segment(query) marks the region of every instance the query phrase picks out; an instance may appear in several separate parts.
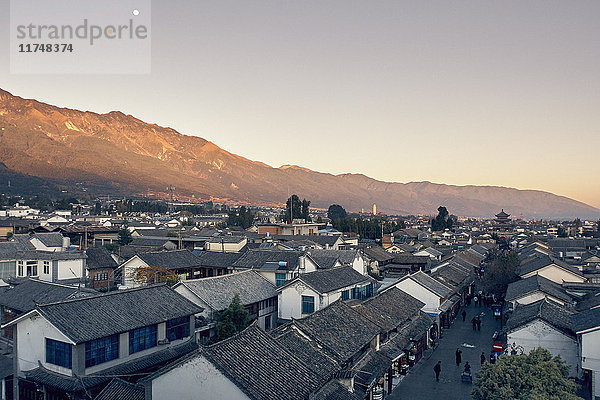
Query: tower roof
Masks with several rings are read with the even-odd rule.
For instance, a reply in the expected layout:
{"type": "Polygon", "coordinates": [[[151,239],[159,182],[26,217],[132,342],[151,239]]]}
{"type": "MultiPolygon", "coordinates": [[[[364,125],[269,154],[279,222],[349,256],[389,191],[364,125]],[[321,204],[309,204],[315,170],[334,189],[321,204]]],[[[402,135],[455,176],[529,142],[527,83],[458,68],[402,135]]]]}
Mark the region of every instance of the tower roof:
{"type": "Polygon", "coordinates": [[[507,218],[511,215],[506,213],[505,213],[503,209],[502,208],[501,212],[495,215],[498,218],[507,218]]]}

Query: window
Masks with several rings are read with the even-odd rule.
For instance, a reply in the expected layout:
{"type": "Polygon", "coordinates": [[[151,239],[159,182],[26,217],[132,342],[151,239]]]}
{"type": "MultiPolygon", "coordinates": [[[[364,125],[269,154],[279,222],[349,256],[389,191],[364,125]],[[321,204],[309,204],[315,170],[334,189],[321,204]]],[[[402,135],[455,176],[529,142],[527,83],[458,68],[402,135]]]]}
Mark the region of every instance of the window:
{"type": "Polygon", "coordinates": [[[265,331],[269,331],[271,328],[271,316],[270,314],[265,317],[265,331]]]}
{"type": "Polygon", "coordinates": [[[129,331],[129,354],[131,354],[147,349],[157,346],[157,325],[152,325],[150,326],[144,327],[129,331]]]}
{"type": "Polygon", "coordinates": [[[352,288],[351,291],[352,299],[359,299],[360,293],[360,288],[356,287],[354,288],[352,288]]]}
{"type": "Polygon", "coordinates": [[[23,261],[17,261],[18,275],[19,276],[24,276],[24,272],[23,261]]]}
{"type": "Polygon", "coordinates": [[[46,361],[47,363],[67,368],[72,368],[72,345],[67,343],[46,338],[46,361]]]}
{"type": "Polygon", "coordinates": [[[37,276],[38,274],[38,262],[36,261],[27,261],[26,264],[27,276],[37,276]]]}
{"type": "Polygon", "coordinates": [[[342,291],[342,300],[348,300],[349,298],[349,290],[346,290],[342,291]]]}
{"type": "Polygon", "coordinates": [[[167,321],[166,326],[166,336],[169,341],[173,341],[179,339],[190,336],[190,318],[186,316],[186,317],[177,318],[167,321]]]}
{"type": "Polygon", "coordinates": [[[286,273],[276,273],[276,285],[277,287],[281,286],[285,283],[286,277],[286,273]]]}
{"type": "Polygon", "coordinates": [[[16,268],[16,262],[14,261],[0,261],[0,279],[6,279],[14,276],[16,268]]]}
{"type": "Polygon", "coordinates": [[[85,363],[86,367],[89,367],[113,360],[119,358],[119,333],[111,336],[105,337],[85,343],[85,363]]]}
{"type": "Polygon", "coordinates": [[[314,296],[302,296],[302,313],[305,314],[310,314],[314,312],[314,296]]]}
{"type": "Polygon", "coordinates": [[[43,273],[45,274],[49,274],[50,272],[50,262],[48,261],[43,261],[43,273]]]}

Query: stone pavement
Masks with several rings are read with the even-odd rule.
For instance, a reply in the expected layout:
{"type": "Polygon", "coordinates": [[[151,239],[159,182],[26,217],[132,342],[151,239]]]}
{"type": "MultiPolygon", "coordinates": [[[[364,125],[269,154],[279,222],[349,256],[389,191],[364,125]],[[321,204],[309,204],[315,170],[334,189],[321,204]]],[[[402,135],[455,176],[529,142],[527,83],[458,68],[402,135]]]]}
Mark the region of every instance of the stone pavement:
{"type": "Polygon", "coordinates": [[[435,399],[439,400],[470,399],[471,384],[461,383],[461,375],[463,371],[465,362],[469,361],[472,367],[473,379],[480,372],[480,356],[483,351],[488,361],[493,342],[492,336],[494,332],[500,328],[500,322],[494,320],[491,309],[483,306],[479,307],[472,305],[466,308],[467,314],[465,323],[462,320],[461,311],[449,329],[443,331],[443,336],[434,351],[427,351],[425,355],[387,398],[391,399],[424,400],[435,399]],[[482,318],[481,331],[472,331],[471,318],[482,312],[486,314],[482,318]],[[441,361],[440,381],[436,382],[433,368],[437,361],[441,361]],[[456,366],[455,353],[457,347],[462,350],[462,362],[460,366],[456,366]],[[476,347],[473,348],[463,347],[464,342],[476,347]]]}

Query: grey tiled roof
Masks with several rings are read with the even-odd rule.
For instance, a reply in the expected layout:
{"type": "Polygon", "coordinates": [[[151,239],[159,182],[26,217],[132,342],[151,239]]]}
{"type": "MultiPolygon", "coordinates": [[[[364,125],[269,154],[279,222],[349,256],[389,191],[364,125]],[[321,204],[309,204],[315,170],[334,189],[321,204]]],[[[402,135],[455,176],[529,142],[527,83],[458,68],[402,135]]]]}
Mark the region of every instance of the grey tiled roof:
{"type": "Polygon", "coordinates": [[[395,287],[391,288],[353,307],[359,313],[372,322],[380,327],[384,331],[391,331],[420,313],[418,312],[425,304],[395,287]]]}
{"type": "Polygon", "coordinates": [[[166,237],[164,238],[158,237],[136,236],[132,237],[132,242],[128,245],[136,247],[159,248],[163,247],[169,242],[176,242],[177,238],[172,238],[166,237]]]}
{"type": "Polygon", "coordinates": [[[577,332],[585,331],[586,330],[600,327],[600,308],[596,308],[583,311],[573,315],[572,320],[573,325],[573,329],[577,332]]]}
{"type": "Polygon", "coordinates": [[[517,305],[517,306],[508,320],[506,330],[510,332],[519,328],[528,323],[537,319],[541,319],[561,331],[569,335],[574,336],[572,320],[572,312],[554,302],[543,299],[527,305],[517,305]]]}
{"type": "Polygon", "coordinates": [[[447,287],[430,276],[420,271],[406,277],[405,279],[409,279],[409,278],[414,280],[423,286],[427,288],[437,295],[441,297],[446,297],[452,292],[450,288],[447,287]]]}
{"type": "Polygon", "coordinates": [[[25,371],[25,375],[28,380],[45,385],[49,386],[64,392],[75,392],[96,387],[109,381],[115,376],[131,375],[140,371],[153,371],[169,363],[194,351],[198,348],[194,340],[189,340],[187,342],[156,351],[152,353],[100,371],[98,373],[79,377],[68,376],[51,371],[41,366],[29,371],[25,371]]]}
{"type": "Polygon", "coordinates": [[[277,297],[277,291],[275,286],[269,281],[257,272],[253,270],[248,270],[242,272],[207,278],[183,281],[177,284],[177,286],[183,286],[187,288],[199,297],[205,302],[214,310],[224,310],[230,305],[235,295],[238,295],[242,304],[247,305],[274,297],[277,297]]]}
{"type": "Polygon", "coordinates": [[[532,276],[509,284],[506,292],[505,299],[509,301],[516,300],[526,295],[534,292],[538,290],[543,292],[565,302],[570,302],[573,300],[560,285],[542,276],[536,274],[532,276]]]}
{"type": "Polygon", "coordinates": [[[300,276],[294,280],[301,280],[318,292],[322,294],[329,293],[342,288],[354,285],[363,284],[367,284],[371,282],[372,278],[362,275],[351,267],[338,267],[336,268],[316,271],[299,275],[300,276]]]}
{"type": "Polygon", "coordinates": [[[551,264],[554,264],[577,275],[581,275],[581,272],[577,268],[570,265],[551,256],[540,256],[532,259],[526,262],[521,264],[519,271],[519,275],[522,276],[534,272],[551,264]]]}
{"type": "Polygon", "coordinates": [[[203,310],[165,285],[153,286],[114,292],[107,294],[43,305],[38,305],[36,309],[58,329],[76,344],[149,325],[156,324],[171,319],[199,313],[203,310]]]}
{"type": "Polygon", "coordinates": [[[388,252],[380,246],[371,246],[373,247],[365,248],[363,251],[366,256],[376,261],[381,262],[391,261],[394,257],[394,255],[388,252]]]}
{"type": "Polygon", "coordinates": [[[403,264],[426,264],[430,262],[430,257],[428,256],[418,256],[402,253],[401,253],[394,256],[393,263],[402,265],[403,264]]]}
{"type": "Polygon", "coordinates": [[[202,348],[201,354],[205,357],[242,390],[249,398],[258,400],[307,399],[309,394],[317,389],[324,383],[325,379],[312,371],[298,359],[282,347],[272,338],[253,324],[245,330],[230,338],[210,346],[202,348]]]}
{"type": "Polygon", "coordinates": [[[391,335],[387,342],[383,343],[380,348],[381,352],[391,359],[395,359],[405,352],[411,343],[410,339],[418,339],[428,332],[429,328],[433,325],[435,318],[425,313],[421,312],[417,318],[403,325],[395,335],[391,335]]]}
{"type": "Polygon", "coordinates": [[[351,392],[347,387],[335,380],[330,380],[311,397],[311,400],[362,400],[363,396],[355,392],[351,392]]]}
{"type": "Polygon", "coordinates": [[[306,363],[311,370],[322,376],[328,376],[339,369],[339,364],[335,359],[335,355],[321,345],[315,340],[301,333],[295,323],[292,322],[283,326],[279,329],[270,332],[280,345],[306,363]]]}
{"type": "Polygon", "coordinates": [[[109,252],[106,248],[100,247],[98,248],[90,248],[86,250],[87,259],[86,262],[86,267],[88,270],[93,269],[97,269],[108,268],[115,269],[118,265],[109,252]]]}
{"type": "Polygon", "coordinates": [[[474,277],[472,272],[465,272],[464,268],[452,263],[446,265],[442,266],[431,273],[431,277],[441,282],[442,284],[456,288],[457,291],[461,291],[470,284],[474,282],[474,277]]]}
{"type": "Polygon", "coordinates": [[[242,253],[222,252],[216,252],[208,251],[204,252],[198,256],[200,260],[200,265],[208,267],[225,268],[231,268],[235,262],[242,256],[242,253]]]}
{"type": "Polygon", "coordinates": [[[81,290],[76,287],[46,282],[35,279],[25,278],[26,279],[13,280],[10,288],[0,294],[0,305],[7,307],[22,313],[28,312],[32,310],[39,304],[52,303],[72,298],[97,294],[95,291],[86,289],[81,290]]]}
{"type": "Polygon", "coordinates": [[[351,265],[355,259],[357,255],[358,250],[342,250],[320,249],[313,249],[308,251],[312,258],[318,263],[320,267],[325,268],[325,266],[321,265],[320,260],[329,260],[333,259],[334,261],[339,259],[340,263],[343,265],[351,265]]]}
{"type": "Polygon", "coordinates": [[[118,378],[115,378],[99,393],[95,400],[145,400],[145,391],[143,386],[131,383],[118,378]]]}
{"type": "Polygon", "coordinates": [[[276,263],[281,261],[289,263],[287,269],[292,270],[298,267],[299,258],[306,253],[299,251],[281,250],[259,249],[251,249],[246,252],[235,261],[233,265],[234,267],[259,269],[268,263],[276,263]]]}
{"type": "Polygon", "coordinates": [[[163,266],[172,269],[177,269],[195,267],[200,265],[200,259],[188,250],[173,250],[171,251],[164,251],[141,253],[137,254],[146,264],[153,266],[163,266]]]}
{"type": "Polygon", "coordinates": [[[302,319],[293,321],[303,332],[316,340],[323,345],[327,346],[328,350],[336,356],[336,361],[343,363],[352,357],[366,345],[380,332],[380,328],[347,305],[341,301],[337,301],[329,306],[314,313],[302,319]]]}
{"type": "Polygon", "coordinates": [[[36,233],[32,235],[32,239],[34,237],[41,241],[45,246],[50,247],[62,247],[63,243],[63,237],[61,233],[56,233],[36,233]]]}
{"type": "Polygon", "coordinates": [[[391,365],[392,360],[380,352],[376,352],[370,349],[365,355],[353,368],[355,372],[354,383],[354,387],[356,391],[365,393],[369,391],[380,378],[387,372],[391,365]]]}

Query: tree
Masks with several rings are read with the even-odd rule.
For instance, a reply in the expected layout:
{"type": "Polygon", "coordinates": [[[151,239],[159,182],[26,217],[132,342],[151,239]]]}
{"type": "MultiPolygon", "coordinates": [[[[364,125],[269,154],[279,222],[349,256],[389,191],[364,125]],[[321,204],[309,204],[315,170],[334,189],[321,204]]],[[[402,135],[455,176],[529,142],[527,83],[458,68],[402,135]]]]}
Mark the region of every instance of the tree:
{"type": "Polygon", "coordinates": [[[514,253],[509,253],[493,260],[486,269],[481,283],[486,292],[495,294],[498,296],[503,296],[506,291],[508,284],[517,281],[519,278],[517,271],[520,265],[519,257],[514,253]]]}
{"type": "Polygon", "coordinates": [[[248,326],[249,318],[249,312],[241,303],[239,296],[236,294],[228,307],[224,310],[218,313],[217,318],[217,326],[216,324],[218,340],[223,340],[243,330],[248,326]]]}
{"type": "Polygon", "coordinates": [[[345,209],[341,206],[337,204],[333,204],[328,207],[327,217],[331,220],[339,220],[344,219],[347,217],[347,213],[345,209]]]}
{"type": "Polygon", "coordinates": [[[164,266],[148,266],[144,267],[137,267],[132,273],[132,280],[136,283],[142,285],[165,283],[172,285],[179,282],[180,278],[173,270],[164,266]]]}
{"type": "Polygon", "coordinates": [[[286,204],[285,220],[290,222],[296,218],[301,218],[302,211],[301,208],[301,203],[298,196],[294,194],[289,198],[287,199],[286,204]]]}
{"type": "Polygon", "coordinates": [[[454,222],[453,218],[450,218],[448,211],[443,205],[438,208],[438,214],[435,218],[431,220],[431,226],[433,231],[442,231],[446,229],[452,229],[454,222]]]}
{"type": "Polygon", "coordinates": [[[303,199],[301,205],[302,206],[301,210],[302,218],[307,222],[311,222],[311,218],[309,214],[309,207],[311,202],[306,200],[307,199],[303,199]]]}
{"type": "Polygon", "coordinates": [[[123,226],[118,232],[118,243],[120,246],[124,246],[130,244],[133,240],[131,233],[127,227],[128,226],[123,226]]]}
{"type": "Polygon", "coordinates": [[[230,210],[228,214],[228,226],[240,226],[242,229],[246,229],[253,225],[255,214],[248,208],[243,206],[236,210],[230,210]]]}
{"type": "Polygon", "coordinates": [[[486,363],[477,377],[471,395],[476,400],[507,400],[520,399],[543,400],[584,400],[576,395],[577,385],[568,378],[568,365],[558,356],[553,358],[548,349],[538,348],[528,354],[520,355],[506,355],[502,357],[494,364],[486,363]]]}
{"type": "Polygon", "coordinates": [[[94,208],[94,214],[97,215],[101,215],[102,213],[102,206],[100,202],[96,202],[94,208]]]}
{"type": "Polygon", "coordinates": [[[559,226],[557,230],[557,236],[563,238],[568,237],[568,235],[564,227],[560,226],[559,226]]]}
{"type": "Polygon", "coordinates": [[[102,246],[112,253],[117,253],[119,249],[119,245],[116,243],[106,243],[102,246]]]}

